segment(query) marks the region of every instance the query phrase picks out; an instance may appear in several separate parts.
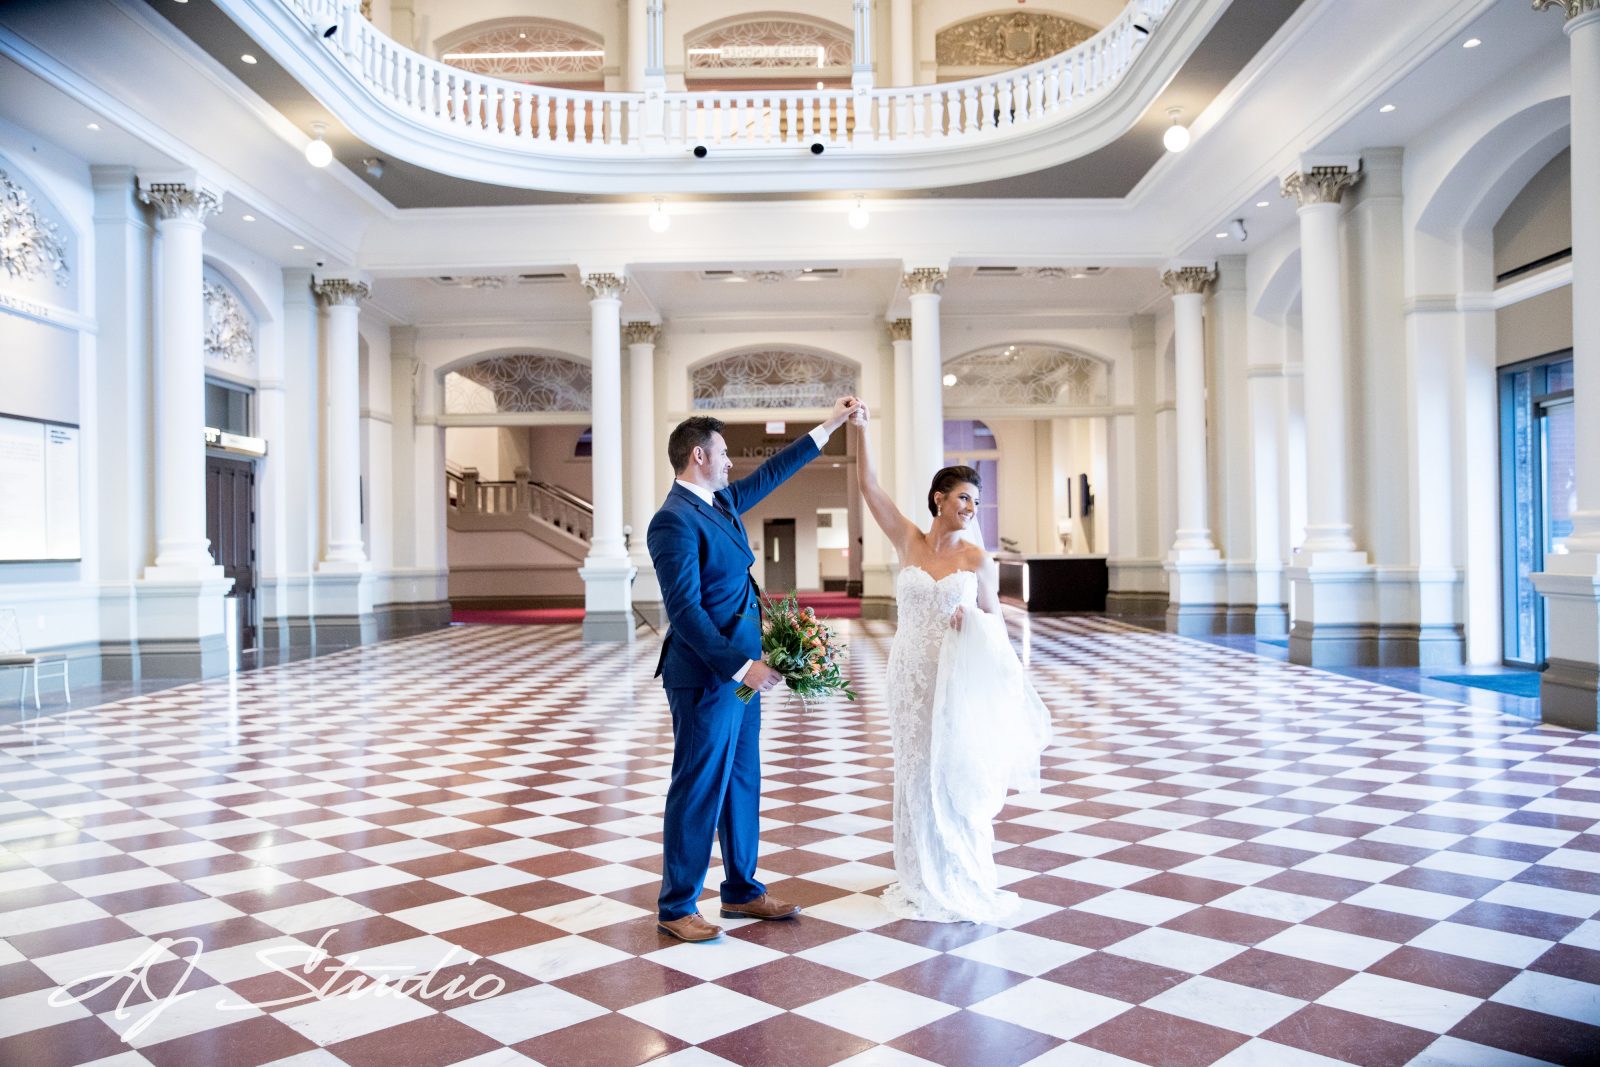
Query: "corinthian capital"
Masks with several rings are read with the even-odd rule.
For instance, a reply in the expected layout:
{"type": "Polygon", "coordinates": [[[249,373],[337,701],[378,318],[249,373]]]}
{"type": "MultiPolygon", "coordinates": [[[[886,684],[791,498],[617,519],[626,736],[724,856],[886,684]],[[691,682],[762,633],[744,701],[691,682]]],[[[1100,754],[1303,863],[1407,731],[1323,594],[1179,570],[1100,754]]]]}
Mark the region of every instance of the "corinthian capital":
{"type": "Polygon", "coordinates": [[[1216,269],[1211,267],[1189,266],[1165,271],[1161,276],[1163,282],[1173,296],[1192,294],[1203,294],[1218,276],[1216,269]]]}
{"type": "Polygon", "coordinates": [[[909,292],[914,295],[933,294],[941,293],[947,276],[943,269],[925,267],[914,269],[904,274],[903,281],[909,292]]]}
{"type": "Polygon", "coordinates": [[[1317,204],[1337,204],[1341,202],[1344,192],[1360,181],[1362,174],[1358,163],[1354,167],[1344,163],[1313,165],[1288,175],[1282,180],[1281,195],[1296,199],[1301,207],[1317,204]]]}
{"type": "Polygon", "coordinates": [[[194,171],[139,174],[139,196],[142,201],[152,206],[161,220],[179,219],[203,223],[208,216],[220,211],[224,195],[221,189],[194,171]]]}
{"type": "Polygon", "coordinates": [[[908,318],[896,318],[887,323],[891,341],[909,341],[912,337],[912,321],[908,318]]]}
{"type": "Polygon", "coordinates": [[[631,321],[623,324],[622,329],[623,340],[628,344],[656,344],[661,328],[659,324],[643,321],[631,321]]]}
{"type": "Polygon", "coordinates": [[[370,295],[370,287],[368,283],[358,279],[343,277],[330,277],[315,281],[314,291],[323,301],[326,306],[354,306],[370,295]]]}
{"type": "Polygon", "coordinates": [[[614,273],[602,272],[584,275],[583,284],[591,299],[619,299],[627,290],[627,279],[614,273]]]}
{"type": "Polygon", "coordinates": [[[1535,11],[1543,11],[1552,8],[1560,8],[1564,10],[1566,17],[1569,21],[1575,19],[1584,14],[1600,11],[1600,0],[1532,0],[1532,6],[1535,11]]]}

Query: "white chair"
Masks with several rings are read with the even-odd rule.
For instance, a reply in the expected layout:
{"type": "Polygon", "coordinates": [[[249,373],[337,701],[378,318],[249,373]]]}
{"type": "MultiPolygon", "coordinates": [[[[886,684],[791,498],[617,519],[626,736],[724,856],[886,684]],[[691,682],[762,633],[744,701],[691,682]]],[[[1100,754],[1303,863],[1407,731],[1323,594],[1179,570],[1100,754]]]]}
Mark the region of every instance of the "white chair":
{"type": "Polygon", "coordinates": [[[0,608],[0,669],[19,666],[23,671],[22,683],[19,688],[18,707],[23,708],[30,673],[36,710],[41,707],[39,688],[40,677],[46,674],[61,679],[66,700],[70,703],[70,688],[68,676],[69,663],[65,655],[60,653],[29,653],[23,644],[15,608],[0,608]]]}

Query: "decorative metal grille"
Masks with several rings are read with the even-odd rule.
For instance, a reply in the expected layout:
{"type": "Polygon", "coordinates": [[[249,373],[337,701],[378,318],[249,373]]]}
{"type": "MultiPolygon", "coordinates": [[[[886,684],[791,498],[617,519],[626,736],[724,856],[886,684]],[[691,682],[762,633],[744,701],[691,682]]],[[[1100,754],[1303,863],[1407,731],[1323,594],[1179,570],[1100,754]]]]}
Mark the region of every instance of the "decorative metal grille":
{"type": "Polygon", "coordinates": [[[1086,41],[1098,31],[1089,26],[1054,14],[1019,12],[986,15],[945,28],[937,33],[935,43],[936,62],[942,66],[1018,66],[1038,62],[1068,50],[1086,41]]]}
{"type": "Polygon", "coordinates": [[[51,278],[57,286],[66,286],[71,273],[66,259],[66,246],[54,222],[46,218],[35,206],[29,193],[13,181],[5,171],[0,170],[0,266],[10,278],[28,280],[42,276],[51,278]]]}
{"type": "Polygon", "coordinates": [[[558,356],[537,354],[515,354],[494,357],[471,364],[445,376],[445,413],[450,414],[489,414],[509,412],[589,411],[591,406],[591,371],[586,364],[558,356]]]}
{"type": "Polygon", "coordinates": [[[691,377],[692,403],[695,410],[803,408],[830,407],[839,396],[852,395],[857,391],[857,369],[843,360],[822,355],[784,350],[760,350],[728,356],[694,370],[691,377]]]}
{"type": "Polygon", "coordinates": [[[944,367],[946,381],[953,375],[956,383],[943,386],[946,402],[952,404],[986,404],[1004,406],[1063,405],[1068,406],[1091,406],[1105,403],[1105,373],[1102,365],[1090,357],[1057,349],[1028,346],[1005,346],[962,357],[944,367]]]}
{"type": "Polygon", "coordinates": [[[255,323],[253,318],[238,295],[226,281],[211,271],[207,271],[203,283],[205,315],[204,355],[208,361],[243,366],[253,366],[256,361],[255,323]]]}
{"type": "Polygon", "coordinates": [[[843,28],[788,20],[759,19],[715,27],[684,39],[689,67],[693,69],[831,67],[851,66],[853,56],[853,37],[843,28]]]}
{"type": "Polygon", "coordinates": [[[601,39],[572,27],[542,21],[531,21],[486,30],[447,47],[444,62],[475,73],[517,80],[548,74],[599,74],[604,66],[604,45],[601,39]],[[463,53],[485,53],[482,59],[463,53]]]}

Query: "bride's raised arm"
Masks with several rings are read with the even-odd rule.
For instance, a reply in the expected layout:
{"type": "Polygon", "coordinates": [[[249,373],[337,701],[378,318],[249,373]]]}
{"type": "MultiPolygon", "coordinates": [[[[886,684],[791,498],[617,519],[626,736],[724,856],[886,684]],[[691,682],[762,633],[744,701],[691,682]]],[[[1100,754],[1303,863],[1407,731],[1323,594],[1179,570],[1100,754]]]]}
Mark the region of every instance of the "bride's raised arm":
{"type": "Polygon", "coordinates": [[[920,530],[900,512],[890,496],[879,483],[868,431],[869,413],[865,404],[858,404],[853,411],[849,421],[856,430],[858,478],[864,500],[874,519],[892,543],[901,561],[905,559],[910,539],[920,534],[920,530]]]}

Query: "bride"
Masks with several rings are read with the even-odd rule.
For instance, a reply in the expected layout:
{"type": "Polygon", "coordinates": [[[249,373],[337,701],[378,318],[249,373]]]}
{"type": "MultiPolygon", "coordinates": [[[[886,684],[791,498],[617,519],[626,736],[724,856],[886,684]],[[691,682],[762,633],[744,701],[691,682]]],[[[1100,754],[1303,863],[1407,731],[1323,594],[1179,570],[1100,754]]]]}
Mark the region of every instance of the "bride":
{"type": "Polygon", "coordinates": [[[894,855],[897,880],[881,896],[888,911],[901,918],[944,922],[1001,920],[1017,906],[1017,894],[1000,889],[992,854],[993,824],[1008,789],[1039,789],[1039,758],[1050,737],[1049,715],[1026,677],[1006,635],[998,597],[998,567],[983,548],[976,517],[982,486],[977,472],[968,466],[946,467],[935,476],[927,498],[932,520],[926,533],[904,516],[878,482],[866,428],[870,415],[859,403],[849,420],[858,427],[858,466],[864,501],[897,552],[901,567],[895,583],[899,619],[889,655],[886,698],[891,718],[895,765],[894,855]]]}

